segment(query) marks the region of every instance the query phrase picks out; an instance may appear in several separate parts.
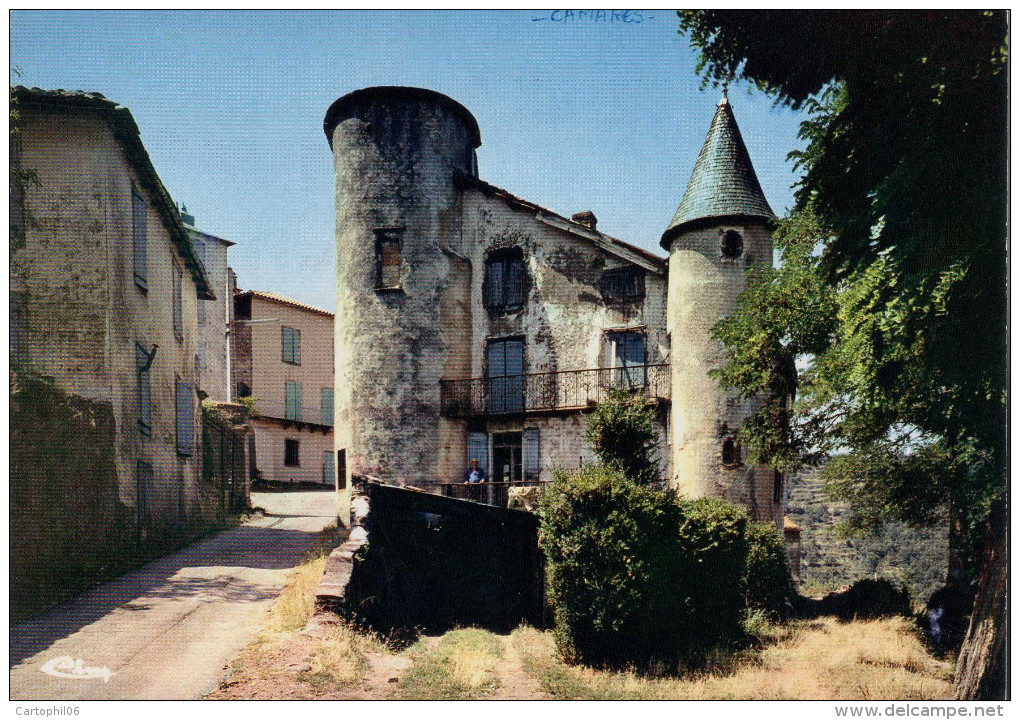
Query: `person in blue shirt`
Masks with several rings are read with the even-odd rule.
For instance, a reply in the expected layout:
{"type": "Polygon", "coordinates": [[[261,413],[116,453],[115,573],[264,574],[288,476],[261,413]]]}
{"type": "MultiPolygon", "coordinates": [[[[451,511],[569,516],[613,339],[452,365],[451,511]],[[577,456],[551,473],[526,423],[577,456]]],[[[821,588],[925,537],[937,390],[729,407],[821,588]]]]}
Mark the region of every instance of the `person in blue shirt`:
{"type": "Polygon", "coordinates": [[[479,461],[473,458],[470,462],[470,466],[466,473],[464,482],[467,484],[479,484],[484,483],[487,479],[487,475],[484,469],[479,466],[479,461]]]}

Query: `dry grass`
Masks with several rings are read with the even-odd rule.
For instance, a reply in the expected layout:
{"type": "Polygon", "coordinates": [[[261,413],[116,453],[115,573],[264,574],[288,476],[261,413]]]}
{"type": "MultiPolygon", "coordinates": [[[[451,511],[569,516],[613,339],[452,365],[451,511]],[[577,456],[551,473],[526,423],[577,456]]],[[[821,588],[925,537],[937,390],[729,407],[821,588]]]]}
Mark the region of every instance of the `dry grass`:
{"type": "Polygon", "coordinates": [[[475,629],[461,629],[446,633],[431,650],[428,643],[419,643],[409,651],[415,664],[400,681],[397,690],[400,698],[421,700],[440,699],[464,699],[484,697],[499,687],[495,670],[502,657],[502,644],[498,636],[483,630],[475,629]]]}
{"type": "Polygon", "coordinates": [[[345,538],[347,531],[339,531],[335,523],[320,531],[315,542],[307,553],[303,562],[289,576],[285,587],[270,611],[270,621],[267,629],[272,632],[281,632],[303,628],[314,614],[316,589],[322,576],[326,558],[333,549],[341,544],[345,538]]]}
{"type": "Polygon", "coordinates": [[[866,700],[889,699],[943,699],[951,695],[952,664],[933,658],[926,652],[909,621],[902,618],[841,623],[831,617],[813,621],[791,622],[786,632],[778,631],[762,650],[737,656],[726,662],[719,657],[712,670],[681,678],[651,678],[632,673],[618,673],[565,666],[556,656],[551,635],[523,627],[510,636],[522,658],[522,667],[540,683],[544,691],[558,698],[597,699],[844,699],[866,700]]]}

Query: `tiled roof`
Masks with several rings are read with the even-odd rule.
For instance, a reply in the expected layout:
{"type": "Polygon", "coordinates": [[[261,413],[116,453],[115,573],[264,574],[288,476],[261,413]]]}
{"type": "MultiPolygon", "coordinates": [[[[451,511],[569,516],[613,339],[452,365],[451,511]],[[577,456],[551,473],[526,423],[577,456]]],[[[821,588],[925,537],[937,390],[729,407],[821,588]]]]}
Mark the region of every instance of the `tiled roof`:
{"type": "Polygon", "coordinates": [[[556,218],[580,230],[584,233],[594,233],[609,243],[637,254],[647,260],[664,269],[667,259],[632,244],[605,234],[541,206],[512,194],[508,191],[486,182],[478,178],[461,173],[457,173],[456,178],[463,186],[473,187],[488,195],[500,198],[512,206],[531,211],[540,212],[544,215],[556,218]]]}
{"type": "Polygon", "coordinates": [[[147,189],[173,241],[183,257],[197,288],[199,297],[203,299],[215,299],[214,293],[181,219],[179,210],[161,181],[142,142],[139,129],[130,111],[99,93],[87,93],[82,91],[48,90],[19,86],[12,89],[12,102],[20,107],[44,106],[57,107],[70,113],[90,111],[97,111],[103,114],[114,135],[124,148],[126,157],[138,173],[140,183],[147,189]]]}
{"type": "Polygon", "coordinates": [[[728,100],[724,97],[720,102],[677,212],[662,238],[661,245],[666,248],[678,232],[688,225],[711,218],[740,217],[771,219],[775,216],[763,194],[728,100]]]}
{"type": "Polygon", "coordinates": [[[325,310],[297,301],[275,293],[263,291],[256,291],[252,290],[244,292],[238,294],[243,295],[247,295],[269,301],[287,305],[310,311],[326,316],[333,317],[334,314],[325,310]]]}
{"type": "Polygon", "coordinates": [[[802,528],[795,523],[789,516],[784,515],[784,521],[783,519],[784,528],[784,532],[793,532],[798,533],[802,532],[802,528]]]}

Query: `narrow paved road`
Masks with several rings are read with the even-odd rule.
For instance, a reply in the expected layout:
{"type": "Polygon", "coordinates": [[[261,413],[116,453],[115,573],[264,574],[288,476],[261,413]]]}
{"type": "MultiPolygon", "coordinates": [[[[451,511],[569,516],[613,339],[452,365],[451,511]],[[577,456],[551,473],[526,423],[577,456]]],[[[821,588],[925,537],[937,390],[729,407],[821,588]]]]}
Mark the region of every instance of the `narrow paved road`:
{"type": "Polygon", "coordinates": [[[197,699],[216,688],[225,674],[225,666],[265,623],[269,608],[318,532],[337,517],[333,491],[253,494],[253,504],[267,510],[266,517],[210,537],[101,586],[33,620],[10,629],[10,699],[197,699]],[[87,668],[106,668],[111,674],[106,682],[101,678],[75,679],[51,676],[43,671],[44,665],[66,655],[87,668]]]}

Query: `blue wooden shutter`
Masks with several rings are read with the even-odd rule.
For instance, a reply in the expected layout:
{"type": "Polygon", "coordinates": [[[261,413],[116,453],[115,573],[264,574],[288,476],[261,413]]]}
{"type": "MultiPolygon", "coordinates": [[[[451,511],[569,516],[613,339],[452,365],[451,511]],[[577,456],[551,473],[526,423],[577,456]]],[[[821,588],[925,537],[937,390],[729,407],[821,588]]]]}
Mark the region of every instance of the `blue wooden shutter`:
{"type": "Polygon", "coordinates": [[[191,455],[193,450],[194,442],[194,391],[191,384],[178,380],[176,384],[176,418],[177,450],[180,455],[191,455]]]}
{"type": "Polygon", "coordinates": [[[524,300],[524,279],[525,269],[523,257],[513,257],[508,260],[507,264],[505,286],[505,306],[510,309],[522,307],[524,300]]]}
{"type": "Polygon", "coordinates": [[[518,412],[524,409],[524,393],[523,377],[524,369],[523,362],[524,342],[517,340],[506,341],[506,373],[508,377],[506,389],[506,410],[513,412],[518,412]]]}
{"type": "Polygon", "coordinates": [[[334,404],[334,392],[333,388],[323,388],[321,391],[321,411],[322,415],[321,424],[333,426],[334,404]]]}
{"type": "Polygon", "coordinates": [[[540,440],[539,442],[540,431],[538,427],[531,427],[523,429],[522,454],[523,474],[525,482],[538,482],[540,474],[540,440]]]}
{"type": "Polygon", "coordinates": [[[147,366],[149,361],[148,354],[141,345],[136,343],[136,365],[139,387],[138,393],[139,405],[139,416],[138,423],[140,431],[145,435],[151,435],[151,398],[149,369],[147,366]]]}
{"type": "Polygon", "coordinates": [[[146,231],[147,213],[145,200],[136,192],[132,192],[132,210],[134,269],[134,278],[145,288],[147,277],[147,242],[146,231]]]}
{"type": "Polygon", "coordinates": [[[485,286],[486,298],[486,305],[488,309],[502,309],[505,305],[504,291],[503,264],[499,259],[487,261],[486,268],[485,286]]]}
{"type": "Polygon", "coordinates": [[[480,467],[488,473],[488,437],[486,433],[482,432],[471,432],[468,436],[468,455],[466,459],[465,472],[472,459],[478,459],[480,467]]]}
{"type": "Polygon", "coordinates": [[[301,420],[302,393],[300,383],[292,381],[285,381],[285,419],[292,420],[301,420]]]}
{"type": "Polygon", "coordinates": [[[325,484],[333,485],[335,481],[335,471],[334,458],[332,450],[328,450],[323,452],[323,475],[322,482],[325,484]]]}

